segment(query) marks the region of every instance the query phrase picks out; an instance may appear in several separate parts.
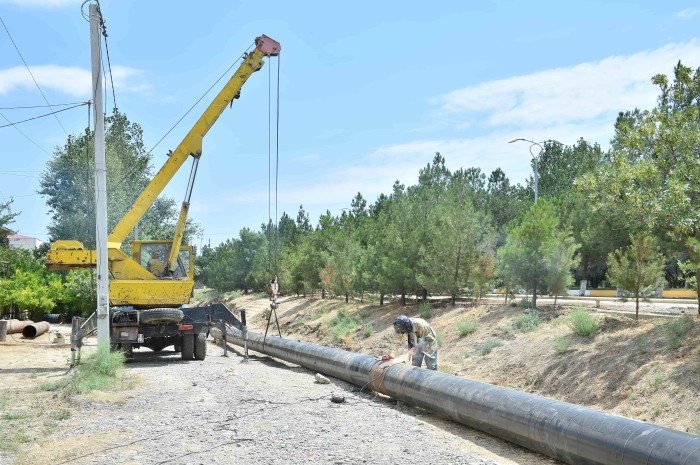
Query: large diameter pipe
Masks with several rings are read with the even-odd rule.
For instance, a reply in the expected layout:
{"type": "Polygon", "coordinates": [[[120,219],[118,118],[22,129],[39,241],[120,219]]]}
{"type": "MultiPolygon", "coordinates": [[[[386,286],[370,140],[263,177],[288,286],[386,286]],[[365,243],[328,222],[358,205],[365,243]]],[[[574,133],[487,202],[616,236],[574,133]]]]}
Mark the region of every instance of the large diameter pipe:
{"type": "MultiPolygon", "coordinates": [[[[690,434],[526,393],[391,361],[378,361],[372,357],[317,345],[273,337],[263,338],[262,334],[247,332],[247,345],[251,349],[363,387],[369,387],[404,402],[431,410],[455,421],[573,465],[700,465],[700,437],[690,434]]],[[[226,340],[237,345],[243,345],[240,331],[231,328],[226,340]]],[[[213,337],[221,339],[221,331],[212,328],[213,337]]]]}
{"type": "Polygon", "coordinates": [[[21,333],[25,327],[34,323],[32,320],[25,320],[9,319],[7,327],[7,334],[21,333]]]}
{"type": "Polygon", "coordinates": [[[47,322],[42,321],[42,322],[35,323],[28,325],[23,328],[22,333],[23,337],[28,338],[35,338],[47,332],[50,328],[50,324],[47,322]]]}

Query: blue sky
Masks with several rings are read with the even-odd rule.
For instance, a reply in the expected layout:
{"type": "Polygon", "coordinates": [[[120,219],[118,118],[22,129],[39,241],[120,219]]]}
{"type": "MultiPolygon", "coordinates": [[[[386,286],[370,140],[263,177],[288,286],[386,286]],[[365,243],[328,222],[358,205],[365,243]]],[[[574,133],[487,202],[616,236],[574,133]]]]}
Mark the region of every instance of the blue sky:
{"type": "MultiPolygon", "coordinates": [[[[327,209],[337,215],[359,191],[372,203],[381,192],[388,193],[394,181],[416,184],[418,170],[431,161],[436,150],[445,156],[449,169],[479,167],[487,174],[500,166],[513,183],[523,183],[531,171],[528,144],[507,144],[513,138],[554,139],[570,145],[581,137],[607,147],[618,111],[653,107],[657,93],[649,78],[659,72],[669,74],[679,59],[691,67],[700,67],[700,43],[697,38],[700,8],[694,1],[557,1],[333,2],[131,1],[101,0],[119,109],[143,128],[146,148],[150,150],[183,114],[261,33],[281,42],[278,212],[294,216],[302,203],[314,222],[327,209]]],[[[268,217],[268,160],[269,80],[275,82],[278,62],[274,60],[244,85],[242,98],[223,114],[206,138],[190,214],[205,231],[196,243],[217,243],[237,235],[242,226],[257,229],[268,217]]],[[[0,0],[0,16],[51,105],[90,99],[89,24],[80,13],[81,0],[0,0]]],[[[55,147],[65,144],[66,133],[79,134],[87,124],[87,111],[82,107],[50,117],[1,129],[0,200],[14,199],[13,210],[22,212],[12,227],[20,233],[45,240],[48,213],[42,197],[36,194],[40,173],[55,147]]],[[[46,104],[4,29],[0,28],[0,108],[46,104]]],[[[158,169],[204,108],[202,103],[153,150],[153,166],[158,169]]],[[[26,110],[1,109],[0,125],[45,113],[45,108],[26,110]]],[[[185,166],[164,194],[182,201],[189,168],[185,166]]],[[[114,102],[110,92],[106,97],[109,112],[114,102]]]]}

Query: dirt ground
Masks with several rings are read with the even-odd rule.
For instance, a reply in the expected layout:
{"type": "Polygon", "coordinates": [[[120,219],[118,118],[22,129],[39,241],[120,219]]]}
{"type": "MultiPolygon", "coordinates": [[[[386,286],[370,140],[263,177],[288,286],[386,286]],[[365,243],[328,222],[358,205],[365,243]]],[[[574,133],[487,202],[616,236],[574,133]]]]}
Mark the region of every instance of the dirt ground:
{"type": "MultiPolygon", "coordinates": [[[[30,341],[15,336],[0,344],[0,464],[129,463],[415,463],[427,450],[437,463],[521,465],[556,464],[552,460],[432,415],[425,411],[362,392],[342,381],[333,380],[331,385],[314,384],[313,372],[261,356],[245,364],[237,351],[224,359],[222,349],[210,343],[206,361],[182,361],[173,351],[154,354],[144,349],[136,352],[137,362],[127,365],[126,375],[135,381],[133,390],[97,393],[69,398],[40,389],[41,384],[63,379],[70,362],[70,346],[52,343],[55,332],[30,341]],[[346,397],[344,405],[328,402],[332,393],[346,397]]],[[[514,329],[513,321],[526,310],[499,303],[473,305],[433,305],[430,321],[441,335],[440,371],[571,402],[685,431],[700,434],[700,405],[693,390],[700,378],[699,326],[697,322],[677,349],[669,349],[662,336],[662,326],[685,309],[663,309],[669,316],[643,317],[638,324],[628,314],[598,313],[599,328],[591,337],[574,336],[565,321],[571,307],[542,306],[538,311],[540,326],[527,334],[514,329]],[[475,331],[462,336],[456,326],[467,318],[478,322],[475,331]],[[483,356],[485,340],[499,339],[501,343],[483,356]],[[565,348],[556,343],[566,339],[565,348]]],[[[397,314],[418,315],[418,306],[346,304],[342,301],[284,297],[277,312],[283,336],[372,355],[391,353],[400,357],[406,352],[390,326],[397,314]],[[341,309],[361,323],[358,329],[340,337],[333,335],[329,324],[341,309]]],[[[264,332],[268,301],[259,295],[234,299],[220,296],[230,307],[246,308],[250,330],[264,332]]],[[[67,335],[68,326],[51,326],[67,335]]]]}

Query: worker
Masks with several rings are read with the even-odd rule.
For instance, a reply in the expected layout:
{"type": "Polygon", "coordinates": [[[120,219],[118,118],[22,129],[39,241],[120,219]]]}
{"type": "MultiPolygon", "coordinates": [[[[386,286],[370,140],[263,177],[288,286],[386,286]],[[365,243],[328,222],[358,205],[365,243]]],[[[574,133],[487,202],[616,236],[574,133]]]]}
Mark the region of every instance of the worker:
{"type": "Polygon", "coordinates": [[[165,266],[161,258],[161,252],[158,250],[154,250],[152,253],[151,258],[148,263],[147,269],[153,274],[158,277],[162,276],[164,272],[165,266]]]}
{"type": "Polygon", "coordinates": [[[393,324],[396,333],[402,335],[406,335],[411,359],[412,365],[420,367],[425,358],[426,367],[430,370],[437,370],[437,362],[438,348],[436,332],[424,319],[418,318],[410,318],[405,315],[401,315],[396,318],[393,324]]]}

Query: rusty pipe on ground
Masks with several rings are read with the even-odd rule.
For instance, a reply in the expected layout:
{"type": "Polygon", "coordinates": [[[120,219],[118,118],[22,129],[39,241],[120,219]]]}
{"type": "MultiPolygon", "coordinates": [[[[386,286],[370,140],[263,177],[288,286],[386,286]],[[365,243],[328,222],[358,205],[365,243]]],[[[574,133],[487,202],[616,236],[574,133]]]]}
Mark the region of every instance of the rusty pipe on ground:
{"type": "Polygon", "coordinates": [[[28,338],[35,338],[47,332],[50,328],[50,323],[42,321],[28,325],[23,328],[22,333],[23,337],[28,338]]]}
{"type": "Polygon", "coordinates": [[[27,320],[9,319],[7,325],[7,334],[21,333],[25,327],[34,323],[32,320],[27,320]]]}
{"type": "MultiPolygon", "coordinates": [[[[689,465],[700,464],[700,436],[694,435],[559,401],[392,361],[378,361],[373,357],[318,345],[274,337],[263,338],[259,333],[247,332],[247,345],[250,349],[351,383],[361,387],[369,387],[406,403],[430,410],[460,423],[549,456],[571,465],[689,465]]],[[[239,330],[231,328],[226,337],[229,342],[240,346],[244,344],[239,330]]],[[[221,331],[212,329],[215,338],[221,339],[221,331]]]]}

